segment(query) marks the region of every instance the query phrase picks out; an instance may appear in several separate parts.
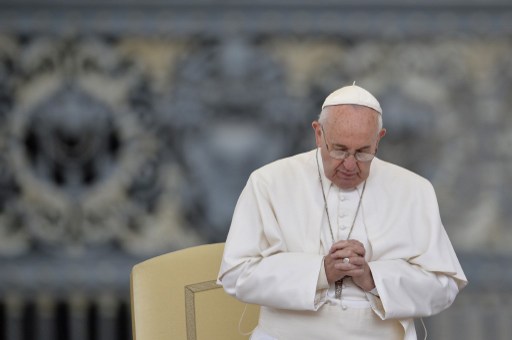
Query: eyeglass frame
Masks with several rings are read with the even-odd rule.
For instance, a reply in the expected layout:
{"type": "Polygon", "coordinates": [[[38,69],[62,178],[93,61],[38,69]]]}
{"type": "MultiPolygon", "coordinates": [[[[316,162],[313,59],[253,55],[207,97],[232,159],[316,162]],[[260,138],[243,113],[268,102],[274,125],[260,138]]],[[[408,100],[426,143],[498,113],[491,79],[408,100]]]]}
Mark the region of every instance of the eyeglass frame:
{"type": "Polygon", "coordinates": [[[338,160],[343,161],[350,157],[350,156],[354,156],[355,161],[366,163],[372,161],[376,155],[376,150],[375,153],[370,153],[357,151],[353,154],[347,151],[343,150],[330,150],[329,145],[327,142],[325,135],[326,135],[324,130],[323,125],[320,124],[320,126],[325,145],[326,145],[329,156],[334,159],[338,160]],[[371,157],[368,159],[359,159],[357,155],[361,155],[371,157]]]}

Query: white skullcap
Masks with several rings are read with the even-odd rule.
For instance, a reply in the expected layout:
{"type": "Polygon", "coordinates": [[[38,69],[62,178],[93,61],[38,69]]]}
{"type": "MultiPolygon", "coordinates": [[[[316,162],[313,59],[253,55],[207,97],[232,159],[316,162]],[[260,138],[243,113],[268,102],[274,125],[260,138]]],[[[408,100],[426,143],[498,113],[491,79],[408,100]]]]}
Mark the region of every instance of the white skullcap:
{"type": "Polygon", "coordinates": [[[380,105],[378,101],[371,93],[364,89],[354,84],[354,85],[345,86],[335,91],[328,95],[323,104],[322,109],[328,106],[347,104],[352,104],[364,106],[371,108],[378,112],[382,115],[382,110],[380,105]]]}

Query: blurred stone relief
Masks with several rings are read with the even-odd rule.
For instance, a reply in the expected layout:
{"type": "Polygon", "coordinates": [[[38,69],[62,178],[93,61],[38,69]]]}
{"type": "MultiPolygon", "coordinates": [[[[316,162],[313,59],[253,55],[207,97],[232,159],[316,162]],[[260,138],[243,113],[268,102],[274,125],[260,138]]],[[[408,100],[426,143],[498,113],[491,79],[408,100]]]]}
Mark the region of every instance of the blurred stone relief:
{"type": "MultiPolygon", "coordinates": [[[[255,13],[244,10],[234,13],[221,1],[213,15],[206,15],[213,5],[197,3],[199,11],[170,11],[154,17],[151,9],[128,15],[119,4],[120,12],[108,17],[92,5],[83,16],[64,11],[49,12],[60,7],[50,2],[38,14],[21,5],[2,5],[0,31],[0,298],[0,330],[7,339],[129,339],[129,271],[134,264],[149,257],[193,245],[224,241],[235,203],[251,171],[264,164],[315,147],[310,123],[317,117],[323,98],[335,88],[355,82],[371,90],[381,102],[387,134],[380,145],[379,157],[404,166],[430,179],[436,188],[443,220],[470,280],[468,290],[444,316],[427,321],[435,339],[479,339],[486,333],[501,339],[510,339],[509,321],[512,274],[509,268],[512,234],[510,223],[512,156],[512,96],[511,32],[508,7],[497,17],[459,13],[446,16],[442,8],[434,7],[432,16],[388,10],[388,18],[368,3],[368,14],[343,11],[339,18],[319,11],[298,12],[277,21],[272,8],[262,4],[255,13]],[[478,26],[467,26],[467,22],[484,23],[478,26]]],[[[492,2],[482,9],[496,14],[492,2]]]]}

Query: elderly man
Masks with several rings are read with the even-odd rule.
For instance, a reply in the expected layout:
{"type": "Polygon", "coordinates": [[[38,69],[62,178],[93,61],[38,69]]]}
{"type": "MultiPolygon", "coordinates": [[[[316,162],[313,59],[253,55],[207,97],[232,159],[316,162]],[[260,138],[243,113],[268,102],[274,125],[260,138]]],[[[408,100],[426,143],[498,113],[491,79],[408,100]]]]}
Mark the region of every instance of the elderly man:
{"type": "Polygon", "coordinates": [[[433,315],[449,307],[467,281],[441,221],[436,196],[432,185],[425,179],[403,168],[376,158],[379,142],[386,132],[382,125],[382,110],[376,98],[362,87],[351,85],[334,91],[325,100],[318,121],[312,122],[317,149],[273,162],[253,172],[238,201],[226,243],[219,279],[226,292],[245,302],[261,305],[259,324],[250,339],[380,339],[417,339],[413,318],[433,315]]]}

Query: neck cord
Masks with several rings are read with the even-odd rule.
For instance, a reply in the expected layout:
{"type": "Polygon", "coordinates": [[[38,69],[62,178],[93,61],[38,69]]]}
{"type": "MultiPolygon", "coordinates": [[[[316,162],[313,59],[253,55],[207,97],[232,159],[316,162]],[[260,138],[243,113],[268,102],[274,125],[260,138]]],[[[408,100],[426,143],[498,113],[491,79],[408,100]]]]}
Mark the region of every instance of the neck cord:
{"type": "MultiPolygon", "coordinates": [[[[334,233],[333,231],[329,213],[328,208],[326,197],[324,189],[318,157],[318,147],[316,151],[316,156],[317,168],[323,196],[324,203],[324,207],[326,214],[332,241],[333,243],[335,242],[334,233]]],[[[354,227],[356,219],[362,203],[362,199],[364,194],[366,185],[366,180],[363,185],[362,191],[360,197],[359,195],[359,200],[357,208],[348,234],[346,240],[350,239],[350,237],[354,227]]],[[[336,299],[341,299],[341,295],[343,278],[335,282],[335,295],[336,299]]]]}

